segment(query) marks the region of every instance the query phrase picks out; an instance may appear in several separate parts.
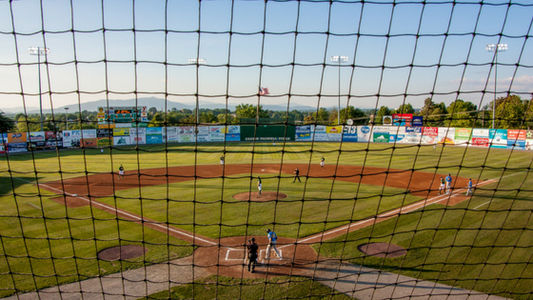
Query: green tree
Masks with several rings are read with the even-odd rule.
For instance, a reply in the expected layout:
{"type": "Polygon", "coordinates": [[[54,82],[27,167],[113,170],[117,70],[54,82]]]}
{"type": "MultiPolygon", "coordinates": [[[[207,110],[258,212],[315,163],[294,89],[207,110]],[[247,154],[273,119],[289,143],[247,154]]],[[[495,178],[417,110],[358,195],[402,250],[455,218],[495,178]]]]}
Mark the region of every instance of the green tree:
{"type": "Polygon", "coordinates": [[[340,112],[341,120],[341,124],[345,124],[347,119],[352,119],[354,122],[354,124],[359,125],[366,124],[367,122],[366,114],[360,109],[358,108],[354,108],[353,106],[349,106],[346,108],[342,108],[340,112]]]}
{"type": "Polygon", "coordinates": [[[148,127],[164,127],[165,125],[165,117],[161,112],[157,112],[149,123],[148,127]]]}
{"type": "Polygon", "coordinates": [[[392,111],[386,106],[381,106],[379,110],[377,112],[375,116],[375,123],[380,124],[384,123],[383,122],[383,117],[386,116],[390,116],[392,115],[392,111]]]}
{"type": "Polygon", "coordinates": [[[237,123],[243,118],[256,118],[257,114],[257,111],[259,111],[259,118],[269,118],[269,116],[268,112],[263,109],[262,105],[259,106],[259,110],[256,105],[248,104],[240,104],[236,106],[236,117],[234,121],[237,123]]]}
{"type": "Polygon", "coordinates": [[[13,120],[6,116],[5,115],[3,111],[0,111],[0,133],[6,133],[8,132],[15,127],[14,124],[14,120],[13,120]]]}
{"type": "Polygon", "coordinates": [[[393,113],[398,114],[411,114],[416,112],[410,103],[403,103],[405,104],[401,104],[398,109],[394,110],[393,113]]]}
{"type": "MultiPolygon", "coordinates": [[[[509,95],[511,96],[496,98],[496,124],[495,128],[512,129],[519,129],[524,127],[531,115],[531,108],[528,101],[523,101],[519,96],[515,95],[509,95]]],[[[490,106],[490,114],[492,117],[492,105],[494,105],[494,100],[490,106]]],[[[492,118],[490,123],[492,126],[492,118]]]]}
{"type": "Polygon", "coordinates": [[[454,127],[475,127],[476,121],[477,110],[477,106],[471,102],[462,100],[461,99],[457,99],[448,106],[447,110],[450,115],[448,118],[449,120],[449,126],[454,127]]]}

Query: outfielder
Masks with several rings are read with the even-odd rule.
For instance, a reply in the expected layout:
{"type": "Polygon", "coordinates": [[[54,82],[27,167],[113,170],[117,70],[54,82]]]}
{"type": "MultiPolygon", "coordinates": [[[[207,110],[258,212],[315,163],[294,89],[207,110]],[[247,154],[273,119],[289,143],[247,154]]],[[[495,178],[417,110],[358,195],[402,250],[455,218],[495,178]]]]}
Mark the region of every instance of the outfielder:
{"type": "Polygon", "coordinates": [[[119,168],[119,174],[118,179],[124,179],[124,166],[123,168],[122,163],[119,168]]]}

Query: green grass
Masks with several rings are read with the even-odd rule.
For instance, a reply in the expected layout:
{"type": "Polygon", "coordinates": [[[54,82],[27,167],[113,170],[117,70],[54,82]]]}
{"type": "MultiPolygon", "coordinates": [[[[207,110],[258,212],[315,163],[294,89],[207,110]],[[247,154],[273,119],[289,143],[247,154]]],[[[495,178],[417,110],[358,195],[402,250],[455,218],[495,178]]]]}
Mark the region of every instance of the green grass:
{"type": "Polygon", "coordinates": [[[314,282],[311,279],[294,276],[290,277],[281,277],[271,278],[267,280],[263,279],[249,279],[231,278],[213,275],[196,281],[194,283],[175,287],[168,291],[159,292],[142,299],[239,299],[290,299],[301,298],[317,300],[320,299],[353,299],[349,297],[321,284],[314,282]]]}
{"type": "Polygon", "coordinates": [[[472,199],[450,208],[439,205],[433,205],[421,210],[380,223],[371,228],[366,228],[331,240],[326,244],[313,246],[322,255],[334,258],[342,258],[350,262],[445,284],[516,299],[527,299],[531,297],[533,267],[530,262],[533,245],[533,221],[531,217],[533,194],[530,188],[533,184],[533,179],[523,173],[501,179],[500,187],[506,189],[494,192],[494,186],[476,190],[472,199]],[[382,242],[393,243],[408,249],[407,256],[396,258],[379,258],[366,255],[358,250],[358,246],[373,242],[382,242]],[[518,191],[523,181],[528,191],[518,191]]]}
{"type": "MultiPolygon", "coordinates": [[[[128,170],[190,165],[218,165],[220,156],[225,155],[227,164],[280,163],[319,164],[320,157],[325,156],[327,168],[336,164],[416,170],[479,179],[498,178],[528,169],[533,156],[531,152],[477,148],[416,146],[411,145],[394,147],[390,144],[324,143],[279,143],[273,144],[229,143],[221,144],[182,145],[178,144],[117,148],[102,154],[97,150],[73,150],[0,156],[0,244],[0,296],[56,285],[189,255],[193,249],[185,242],[89,207],[67,208],[49,199],[52,193],[37,188],[32,184],[37,180],[41,183],[99,173],[116,172],[121,163],[128,170]],[[128,262],[104,262],[96,259],[97,251],[120,244],[144,245],[150,250],[145,257],[128,262]]],[[[530,260],[532,245],[530,212],[533,208],[532,181],[523,173],[477,190],[472,201],[450,208],[434,205],[423,210],[399,217],[336,239],[340,244],[324,244],[316,250],[322,255],[347,258],[353,262],[453,285],[516,298],[528,298],[531,284],[530,260]],[[369,241],[391,241],[409,249],[406,258],[384,259],[364,257],[356,247],[369,241]],[[490,200],[490,212],[483,204],[490,200]],[[350,241],[344,245],[345,237],[350,241]]],[[[144,216],[210,237],[264,234],[265,227],[273,227],[280,236],[301,237],[335,227],[410,203],[419,199],[401,190],[322,179],[309,179],[307,183],[292,184],[292,178],[264,177],[264,190],[285,192],[289,197],[278,202],[252,203],[238,201],[232,198],[233,194],[245,191],[256,191],[256,182],[249,177],[235,176],[222,179],[199,180],[116,192],[116,197],[100,199],[105,202],[144,216]]]]}
{"type": "Polygon", "coordinates": [[[155,186],[132,190],[117,191],[117,199],[109,197],[98,200],[111,205],[116,205],[121,208],[160,222],[168,222],[178,227],[212,238],[245,235],[263,235],[266,228],[275,226],[276,233],[280,236],[294,238],[306,236],[346,224],[351,220],[365,218],[423,199],[407,194],[401,189],[382,187],[322,179],[311,178],[301,183],[292,183],[292,178],[279,178],[262,175],[263,191],[277,191],[286,194],[287,198],[278,201],[260,202],[248,202],[234,199],[233,195],[244,192],[256,191],[256,175],[252,174],[253,179],[249,178],[233,177],[222,179],[207,179],[171,184],[167,186],[155,186]],[[168,192],[169,198],[160,200],[152,198],[152,195],[167,195],[168,192]],[[383,190],[383,197],[379,196],[383,190]]]}

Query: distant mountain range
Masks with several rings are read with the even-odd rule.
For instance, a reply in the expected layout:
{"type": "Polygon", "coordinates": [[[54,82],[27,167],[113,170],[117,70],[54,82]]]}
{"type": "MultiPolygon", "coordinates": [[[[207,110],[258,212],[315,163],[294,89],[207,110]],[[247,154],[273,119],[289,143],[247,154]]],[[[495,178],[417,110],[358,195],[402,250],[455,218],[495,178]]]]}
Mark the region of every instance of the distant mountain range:
{"type": "MultiPolygon", "coordinates": [[[[153,97],[147,98],[138,98],[136,103],[136,99],[120,100],[99,100],[81,103],[81,110],[93,111],[97,111],[99,107],[123,107],[134,106],[137,102],[137,106],[146,106],[149,108],[154,107],[161,111],[166,106],[167,111],[176,108],[177,110],[186,109],[193,109],[197,106],[193,103],[180,103],[153,97]]],[[[54,112],[57,114],[65,112],[65,108],[68,108],[68,112],[70,113],[79,111],[80,107],[78,104],[73,104],[54,108],[54,112]]],[[[200,100],[200,109],[205,108],[213,109],[220,108],[225,108],[225,104],[200,100]]],[[[291,105],[289,110],[308,111],[316,111],[316,107],[301,105],[291,105]]],[[[270,105],[262,103],[264,109],[275,111],[286,111],[287,107],[283,105],[270,105]]],[[[16,114],[24,111],[23,107],[18,107],[14,108],[0,109],[7,114],[16,114]]],[[[27,114],[39,113],[39,107],[26,107],[27,114]]],[[[234,111],[237,104],[230,104],[228,109],[234,111]]],[[[43,108],[43,113],[49,113],[51,110],[43,108]]]]}

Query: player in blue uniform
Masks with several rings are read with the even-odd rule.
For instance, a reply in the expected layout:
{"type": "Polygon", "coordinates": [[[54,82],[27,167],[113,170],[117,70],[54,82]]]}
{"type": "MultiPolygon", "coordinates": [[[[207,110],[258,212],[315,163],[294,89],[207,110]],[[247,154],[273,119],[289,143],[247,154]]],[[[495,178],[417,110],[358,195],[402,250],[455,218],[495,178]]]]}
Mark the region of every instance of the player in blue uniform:
{"type": "Polygon", "coordinates": [[[473,184],[472,179],[469,179],[468,185],[467,188],[466,196],[468,196],[472,194],[473,184]]]}
{"type": "Polygon", "coordinates": [[[269,229],[267,229],[267,235],[269,243],[266,250],[266,255],[265,259],[268,261],[270,257],[270,250],[273,249],[280,260],[282,258],[276,246],[277,244],[277,234],[269,229]]]}
{"type": "Polygon", "coordinates": [[[446,180],[446,185],[447,193],[449,194],[451,193],[451,189],[452,179],[451,174],[448,174],[448,176],[446,176],[445,182],[446,180]]]}

